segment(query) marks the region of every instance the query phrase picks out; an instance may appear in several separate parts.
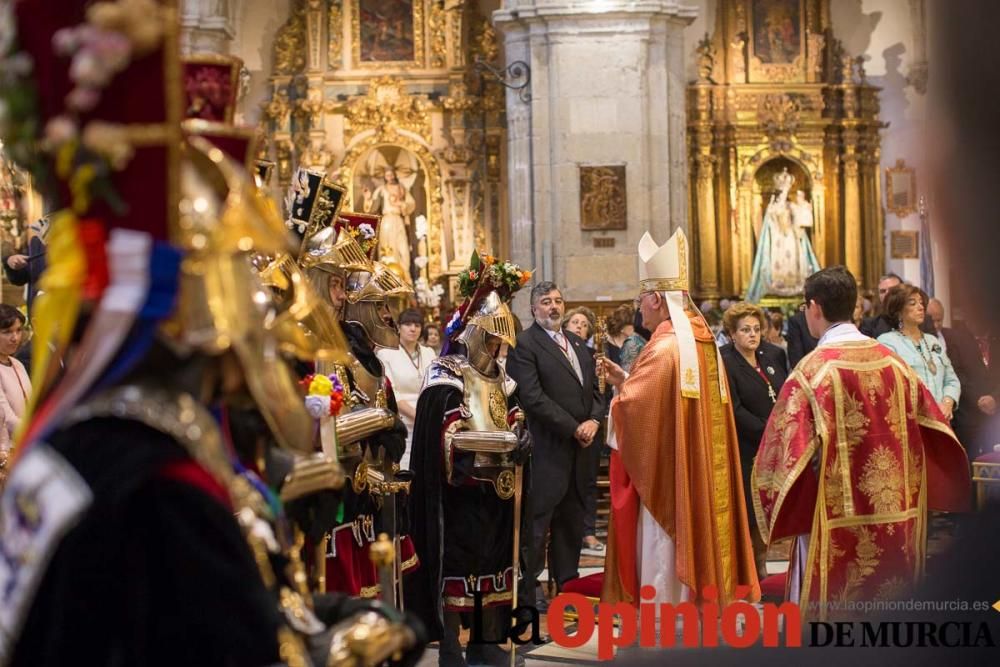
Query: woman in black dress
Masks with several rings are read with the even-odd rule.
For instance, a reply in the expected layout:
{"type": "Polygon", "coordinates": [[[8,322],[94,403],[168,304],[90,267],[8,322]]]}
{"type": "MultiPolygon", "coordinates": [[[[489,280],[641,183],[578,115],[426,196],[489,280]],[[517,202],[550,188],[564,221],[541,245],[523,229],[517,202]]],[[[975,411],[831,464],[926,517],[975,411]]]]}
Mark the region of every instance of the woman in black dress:
{"type": "MultiPolygon", "coordinates": [[[[760,308],[750,303],[740,302],[729,307],[724,314],[723,325],[732,342],[720,349],[728,377],[739,444],[744,489],[747,501],[748,515],[754,511],[750,486],[752,467],[766,424],[779,392],[787,376],[787,355],[780,347],[762,340],[767,327],[764,313],[760,308]]],[[[766,577],[766,547],[760,535],[755,522],[751,520],[751,530],[759,578],[766,577]]]]}

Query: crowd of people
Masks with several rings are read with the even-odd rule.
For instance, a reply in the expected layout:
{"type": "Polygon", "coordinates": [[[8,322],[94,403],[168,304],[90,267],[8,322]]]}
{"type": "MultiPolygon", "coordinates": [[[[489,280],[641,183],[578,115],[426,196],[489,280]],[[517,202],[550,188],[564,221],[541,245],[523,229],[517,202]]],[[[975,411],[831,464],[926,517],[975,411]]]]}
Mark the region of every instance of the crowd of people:
{"type": "Polygon", "coordinates": [[[296,168],[281,217],[272,194],[250,172],[254,134],[234,126],[232,95],[212,82],[235,79],[239,64],[224,58],[178,58],[179,17],[148,0],[105,3],[24,1],[0,5],[5,34],[0,95],[21,101],[4,141],[35,175],[52,210],[24,252],[6,258],[5,272],[28,285],[29,314],[0,304],[0,452],[5,476],[0,503],[0,663],[14,665],[415,665],[429,642],[439,642],[438,664],[450,667],[523,663],[497,642],[463,641],[463,628],[475,637],[504,638],[516,603],[542,611],[550,604],[542,573],[562,592],[579,584],[582,554],[604,558],[599,597],[610,604],[759,602],[769,546],[791,539],[785,597],[824,620],[835,602],[905,597],[922,582],[929,511],[963,512],[971,502],[969,459],[992,450],[990,431],[1000,395],[994,338],[984,317],[946,328],[945,306],[892,273],[880,279],[874,305],[860,294],[856,277],[844,266],[825,267],[806,278],[802,304],[786,314],[741,301],[693,304],[688,240],[681,226],[661,245],[647,232],[639,242],[636,298],[599,318],[587,307],[566,308],[570,291],[511,262],[475,252],[456,280],[456,307],[432,323],[405,278],[379,259],[379,216],[347,210],[344,190],[319,170],[296,168]],[[607,458],[612,511],[606,536],[596,530],[601,458],[607,458]],[[33,331],[30,376],[20,360],[29,320],[33,331]],[[510,305],[523,298],[531,321],[519,322],[510,305]]]}

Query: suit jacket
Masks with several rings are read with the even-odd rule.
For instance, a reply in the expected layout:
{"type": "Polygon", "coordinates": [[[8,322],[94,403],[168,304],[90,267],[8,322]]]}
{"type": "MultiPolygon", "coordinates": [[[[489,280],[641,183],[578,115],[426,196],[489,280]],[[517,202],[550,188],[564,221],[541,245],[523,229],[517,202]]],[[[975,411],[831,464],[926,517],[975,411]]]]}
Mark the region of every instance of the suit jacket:
{"type": "Polygon", "coordinates": [[[983,448],[980,436],[982,427],[989,418],[977,408],[979,397],[990,395],[1000,402],[1000,338],[990,337],[990,367],[984,363],[979,344],[973,335],[966,327],[960,326],[952,328],[943,328],[942,332],[946,345],[946,351],[963,389],[954,419],[953,426],[961,442],[972,454],[978,450],[988,451],[991,447],[983,448]]]}
{"type": "MultiPolygon", "coordinates": [[[[744,359],[733,344],[723,346],[720,351],[727,373],[741,456],[741,460],[745,463],[748,457],[751,462],[757,451],[774,404],[768,392],[767,384],[757,371],[744,359]]],[[[781,348],[769,343],[762,343],[756,353],[759,366],[769,378],[776,397],[788,376],[785,354],[781,348]]]]}
{"type": "MultiPolygon", "coordinates": [[[[517,336],[517,344],[508,355],[507,372],[517,383],[517,397],[527,417],[527,424],[533,439],[532,477],[542,483],[532,484],[532,492],[536,497],[545,495],[547,489],[559,489],[563,484],[546,483],[546,480],[565,480],[575,468],[575,485],[581,499],[585,497],[589,481],[588,448],[582,448],[573,436],[579,424],[590,419],[602,421],[606,413],[605,399],[599,392],[593,355],[582,339],[571,333],[563,331],[579,361],[583,379],[582,384],[562,350],[542,327],[534,323],[517,336]]],[[[546,499],[540,497],[538,503],[544,506],[546,499]]]]}
{"type": "Polygon", "coordinates": [[[16,286],[28,286],[26,302],[28,311],[30,316],[31,307],[38,290],[38,282],[46,267],[45,253],[46,249],[45,243],[38,236],[33,236],[28,243],[22,254],[35,258],[29,260],[27,265],[20,269],[12,269],[7,263],[7,256],[2,263],[3,271],[9,281],[16,286]]]}
{"type": "Polygon", "coordinates": [[[786,339],[788,344],[787,354],[789,367],[793,369],[802,358],[815,349],[819,340],[815,338],[809,332],[804,312],[798,311],[788,319],[786,339]]]}

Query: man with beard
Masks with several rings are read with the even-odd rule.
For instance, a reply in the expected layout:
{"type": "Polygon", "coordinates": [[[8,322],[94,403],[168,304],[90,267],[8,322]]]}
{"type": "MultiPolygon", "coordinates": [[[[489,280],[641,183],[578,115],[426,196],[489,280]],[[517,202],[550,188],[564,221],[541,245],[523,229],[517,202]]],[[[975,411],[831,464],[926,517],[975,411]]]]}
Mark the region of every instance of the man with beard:
{"type": "Polygon", "coordinates": [[[526,414],[534,446],[529,503],[531,534],[526,536],[528,543],[523,601],[543,609],[548,606],[539,590],[534,593],[538,577],[545,565],[546,534],[551,530],[548,563],[557,587],[578,576],[580,551],[584,530],[585,502],[591,469],[586,449],[591,446],[604,414],[605,400],[599,389],[594,360],[582,338],[561,329],[565,306],[561,292],[555,283],[543,280],[531,290],[531,309],[535,322],[519,335],[507,363],[508,372],[518,385],[517,397],[526,414]]]}

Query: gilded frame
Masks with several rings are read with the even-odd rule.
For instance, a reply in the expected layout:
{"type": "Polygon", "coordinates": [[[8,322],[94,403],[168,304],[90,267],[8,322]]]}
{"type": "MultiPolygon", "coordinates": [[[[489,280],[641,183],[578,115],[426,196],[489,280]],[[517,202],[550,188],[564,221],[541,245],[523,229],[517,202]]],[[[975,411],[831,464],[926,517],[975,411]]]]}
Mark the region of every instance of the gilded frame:
{"type": "Polygon", "coordinates": [[[360,5],[363,0],[351,0],[350,5],[351,28],[352,68],[376,70],[385,69],[404,69],[421,68],[426,66],[426,57],[424,43],[424,8],[425,0],[412,0],[414,58],[410,60],[362,61],[361,56],[361,38],[360,5]]]}
{"type": "Polygon", "coordinates": [[[898,217],[903,218],[917,211],[917,186],[915,169],[906,166],[904,160],[898,158],[894,166],[886,168],[886,209],[898,217]]]}

